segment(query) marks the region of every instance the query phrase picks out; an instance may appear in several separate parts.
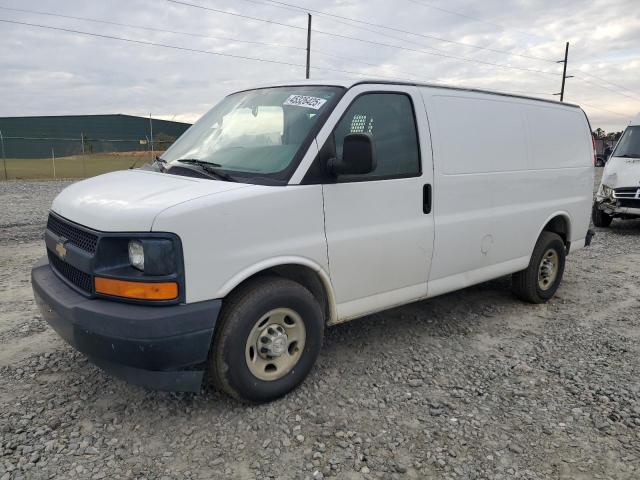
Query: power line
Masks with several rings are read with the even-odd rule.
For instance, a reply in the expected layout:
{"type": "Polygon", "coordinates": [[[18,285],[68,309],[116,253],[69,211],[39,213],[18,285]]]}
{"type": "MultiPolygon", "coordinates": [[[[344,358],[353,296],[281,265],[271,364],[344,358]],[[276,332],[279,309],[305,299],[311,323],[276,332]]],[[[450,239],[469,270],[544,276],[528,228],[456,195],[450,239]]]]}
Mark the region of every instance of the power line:
{"type": "MultiPolygon", "coordinates": [[[[382,65],[372,63],[357,59],[346,57],[323,51],[314,49],[311,49],[311,52],[315,53],[329,57],[348,61],[355,62],[365,65],[381,69],[382,65]]],[[[417,79],[421,78],[414,73],[413,73],[397,69],[395,66],[391,66],[393,70],[404,75],[412,76],[417,79]]]]}
{"type": "Polygon", "coordinates": [[[640,100],[640,98],[630,95],[627,94],[598,83],[592,81],[580,76],[576,76],[578,79],[589,84],[605,89],[609,91],[628,98],[636,100],[640,100]]]}
{"type": "MultiPolygon", "coordinates": [[[[369,40],[320,30],[312,29],[313,32],[320,34],[339,38],[352,40],[369,44],[430,55],[453,59],[468,62],[508,69],[524,71],[541,74],[557,76],[558,73],[534,69],[501,64],[441,53],[407,47],[369,40]]],[[[222,10],[177,0],[166,0],[169,2],[186,6],[249,19],[306,31],[306,28],[266,19],[229,12],[222,10]]]]}
{"type": "MultiPolygon", "coordinates": [[[[1,19],[0,22],[52,30],[126,42],[218,56],[290,66],[303,67],[303,64],[218,52],[190,48],[161,43],[138,40],[59,27],[1,19]]],[[[11,8],[0,6],[0,9],[53,16],[64,18],[102,23],[161,32],[178,34],[240,42],[304,50],[304,48],[263,42],[239,40],[226,37],[219,37],[141,26],[88,18],[11,8]]],[[[445,57],[467,61],[471,61],[500,67],[518,69],[522,68],[479,61],[446,55],[440,55],[430,52],[376,42],[320,31],[313,30],[317,33],[356,40],[367,43],[445,57]]],[[[304,30],[304,28],[254,17],[247,16],[201,6],[193,5],[198,8],[217,11],[227,14],[304,30]]],[[[329,71],[361,76],[369,76],[360,72],[324,67],[313,67],[313,69],[329,71]]],[[[352,61],[379,68],[381,66],[321,51],[315,52],[331,57],[352,61]]],[[[578,77],[583,81],[629,98],[637,98],[612,89],[584,78],[578,77]]],[[[629,115],[596,106],[582,103],[586,106],[624,117],[629,115]]],[[[539,95],[551,95],[547,93],[511,90],[504,93],[523,93],[539,95]]],[[[523,69],[539,73],[552,74],[552,72],[539,71],[530,69],[523,69]]],[[[398,78],[382,75],[375,75],[381,78],[398,78]]],[[[189,4],[172,0],[168,0],[174,3],[189,4]]],[[[582,72],[581,73],[597,78],[593,75],[582,72]]],[[[414,75],[404,71],[405,74],[414,75]]],[[[411,79],[403,80],[416,81],[411,79]]]]}
{"type": "MultiPolygon", "coordinates": [[[[307,50],[303,47],[273,43],[238,39],[229,37],[215,36],[182,31],[172,30],[161,28],[144,26],[86,17],[82,17],[34,10],[22,9],[0,6],[3,10],[69,19],[99,23],[156,32],[167,33],[202,38],[221,40],[280,48],[300,50],[307,50]]],[[[440,55],[431,52],[376,42],[314,30],[317,33],[351,39],[386,47],[403,49],[415,52],[434,55],[464,61],[466,61],[504,68],[515,68],[521,70],[539,73],[554,74],[551,72],[546,72],[498,64],[444,54],[440,55]]],[[[316,53],[330,57],[354,62],[373,67],[379,67],[379,65],[374,64],[357,59],[342,56],[323,51],[313,50],[316,53]]],[[[355,27],[401,40],[404,40],[391,36],[367,28],[354,26],[355,27]]],[[[392,68],[397,72],[417,78],[418,76],[413,73],[404,72],[394,67],[392,68]]],[[[210,9],[217,12],[232,14],[230,12],[226,12],[215,9],[210,9]]],[[[261,21],[266,21],[268,20],[250,17],[249,18],[261,21]]],[[[294,26],[286,24],[281,24],[289,27],[298,28],[294,26]]],[[[288,7],[277,7],[280,8],[292,9],[288,7]]],[[[338,22],[347,25],[351,25],[344,22],[338,22]]],[[[209,9],[207,6],[202,8],[209,9]]]]}
{"type": "MultiPolygon", "coordinates": [[[[575,75],[576,78],[590,84],[610,91],[629,98],[637,100],[640,100],[640,97],[635,96],[633,95],[629,95],[625,93],[618,90],[615,90],[605,85],[598,83],[592,81],[585,78],[580,75],[575,75]]],[[[611,84],[619,88],[627,90],[632,93],[635,93],[630,90],[615,84],[611,84]]],[[[592,77],[599,79],[600,78],[589,74],[586,74],[592,77]]],[[[585,74],[585,72],[578,71],[582,74],[585,74]]],[[[603,78],[602,81],[606,81],[603,78]]],[[[610,83],[612,82],[607,82],[610,83]]]]}
{"type": "MultiPolygon", "coordinates": [[[[270,3],[289,7],[329,17],[336,18],[375,27],[434,40],[445,43],[449,43],[471,48],[525,58],[543,61],[550,63],[555,63],[555,61],[545,58],[530,55],[520,54],[504,50],[490,48],[464,42],[456,41],[433,35],[419,33],[411,31],[356,19],[340,15],[329,13],[276,0],[265,0],[270,3]]],[[[176,3],[184,3],[177,0],[167,0],[176,3]]]]}
{"type": "MultiPolygon", "coordinates": [[[[11,24],[35,27],[50,30],[101,38],[157,47],[167,48],[175,50],[241,59],[245,60],[299,67],[304,67],[304,64],[293,63],[274,60],[223,53],[177,46],[168,44],[138,40],[122,37],[95,33],[78,30],[39,24],[9,20],[0,18],[0,22],[11,24]]],[[[323,70],[366,77],[370,75],[352,71],[325,67],[318,67],[312,66],[311,68],[318,70],[323,70]]],[[[416,81],[412,79],[405,79],[380,75],[375,75],[376,77],[389,79],[404,80],[411,83],[416,81]]],[[[512,91],[502,91],[505,93],[517,93],[512,91]]],[[[523,92],[525,93],[532,94],[532,92],[523,92]]]]}
{"type": "Polygon", "coordinates": [[[594,78],[618,88],[625,90],[631,93],[635,93],[635,91],[633,90],[618,84],[612,82],[603,78],[580,70],[577,70],[582,74],[594,78]]]}
{"type": "MultiPolygon", "coordinates": [[[[332,21],[349,27],[372,33],[395,40],[405,42],[438,52],[448,53],[445,51],[413,41],[376,30],[333,18],[331,18],[332,21]]],[[[270,0],[241,0],[246,2],[258,5],[282,9],[288,11],[292,11],[296,13],[300,13],[305,10],[301,7],[293,7],[278,5],[270,3],[265,3],[270,0]]],[[[329,32],[315,32],[329,35],[329,32]]],[[[356,40],[361,40],[353,37],[347,37],[356,40]]]]}
{"type": "MultiPolygon", "coordinates": [[[[420,36],[428,38],[433,38],[443,41],[455,43],[475,48],[488,50],[496,52],[505,53],[510,55],[539,60],[551,63],[556,63],[558,62],[541,57],[517,54],[512,52],[488,48],[449,40],[394,28],[363,21],[306,8],[276,0],[242,0],[244,1],[256,4],[267,5],[292,11],[309,11],[318,14],[334,18],[341,18],[350,21],[420,36]]],[[[491,22],[485,21],[481,19],[438,7],[416,0],[408,0],[408,1],[448,13],[500,27],[501,28],[508,29],[502,25],[491,22]]],[[[426,47],[421,44],[386,34],[382,32],[343,22],[337,21],[339,23],[397,40],[403,41],[435,50],[437,53],[442,51],[431,47],[426,47]]],[[[482,62],[472,59],[468,59],[447,55],[449,57],[465,61],[471,61],[509,68],[520,68],[506,65],[496,64],[489,62],[482,62]]],[[[596,76],[582,71],[581,73],[600,80],[627,91],[632,92],[634,91],[596,76]]],[[[532,71],[538,73],[550,73],[528,68],[527,71],[532,71]]],[[[330,34],[327,32],[316,32],[323,34],[330,34]]],[[[615,91],[613,92],[628,96],[620,92],[615,91]]],[[[395,48],[403,48],[398,46],[392,46],[395,48]]],[[[428,53],[421,50],[420,53],[428,53]]],[[[416,51],[413,49],[407,49],[411,51],[416,51]]],[[[356,41],[361,39],[353,38],[356,41]]],[[[599,84],[592,83],[597,86],[599,84]]]]}
{"type": "Polygon", "coordinates": [[[308,30],[304,27],[297,26],[268,19],[260,18],[227,11],[210,7],[190,3],[177,0],[167,0],[168,2],[201,9],[215,12],[237,17],[263,22],[305,31],[308,30]]]}
{"type": "Polygon", "coordinates": [[[584,106],[588,108],[591,108],[604,111],[612,114],[627,118],[630,118],[630,115],[619,112],[614,111],[601,107],[593,105],[588,104],[580,101],[580,105],[584,106]]]}
{"type": "Polygon", "coordinates": [[[533,34],[511,27],[507,27],[503,25],[455,11],[447,9],[428,3],[422,1],[414,0],[406,0],[409,2],[423,6],[428,8],[437,10],[445,13],[457,16],[470,20],[490,25],[495,26],[504,30],[511,30],[518,33],[530,36],[534,36],[539,38],[543,38],[550,39],[550,37],[542,36],[537,34],[533,34]]]}
{"type": "Polygon", "coordinates": [[[244,56],[233,54],[196,49],[166,44],[162,43],[138,40],[128,38],[96,33],[46,25],[2,19],[0,19],[1,22],[19,25],[29,26],[78,34],[108,39],[117,40],[146,45],[170,48],[180,50],[234,58],[257,61],[268,63],[278,64],[290,66],[305,66],[302,64],[298,64],[289,62],[253,57],[244,56]]]}
{"type": "Polygon", "coordinates": [[[136,29],[194,37],[227,41],[260,45],[279,48],[302,50],[306,48],[275,43],[264,42],[238,39],[234,38],[201,34],[190,32],[172,30],[154,27],[150,27],[117,22],[100,19],[67,15],[47,12],[23,9],[0,6],[0,9],[10,11],[48,16],[69,19],[92,22],[136,29]]]}
{"type": "MultiPolygon", "coordinates": [[[[296,63],[282,61],[224,53],[178,46],[155,42],[131,39],[129,38],[89,32],[46,25],[2,19],[0,19],[0,22],[19,25],[35,27],[52,30],[101,38],[121,41],[138,44],[172,49],[177,50],[239,59],[267,63],[299,67],[305,67],[305,65],[296,63]]],[[[324,67],[311,66],[314,69],[368,77],[372,75],[354,71],[324,67]]],[[[399,78],[376,74],[375,77],[390,79],[397,79],[399,78]]],[[[404,79],[400,79],[412,82],[416,80],[404,79]]]]}
{"type": "MultiPolygon", "coordinates": [[[[457,12],[443,8],[417,0],[406,0],[409,2],[454,15],[495,26],[507,30],[512,30],[519,33],[527,35],[532,35],[526,32],[499,24],[457,12]]],[[[603,82],[631,93],[635,93],[633,90],[626,87],[603,78],[586,72],[580,71],[581,74],[594,78],[603,82]]],[[[533,35],[542,38],[550,39],[550,37],[535,35],[533,35]]]]}
{"type": "MultiPolygon", "coordinates": [[[[332,19],[332,21],[354,28],[373,33],[388,38],[418,46],[422,48],[427,48],[428,51],[415,49],[398,45],[393,45],[365,40],[354,37],[346,37],[353,40],[396,48],[398,49],[444,57],[468,62],[488,65],[503,68],[507,68],[554,75],[559,75],[553,72],[548,72],[536,69],[521,67],[516,67],[509,65],[473,59],[473,58],[452,55],[443,50],[432,47],[404,38],[402,38],[372,29],[349,23],[340,20],[332,19]]],[[[316,33],[326,34],[326,32],[318,32],[316,33]]],[[[253,2],[256,0],[243,0],[253,2]]]]}
{"type": "MultiPolygon", "coordinates": [[[[299,47],[274,43],[244,40],[227,37],[213,36],[182,31],[170,30],[154,27],[150,27],[86,17],[81,17],[40,11],[12,8],[0,6],[0,9],[5,10],[33,14],[98,23],[156,32],[167,33],[202,38],[206,38],[259,45],[299,50],[304,52],[306,47],[299,47]]],[[[342,56],[319,50],[313,49],[311,51],[325,56],[362,64],[373,67],[379,68],[380,65],[348,57],[342,56]]],[[[399,73],[417,78],[419,78],[415,73],[411,73],[400,70],[393,66],[392,68],[399,73]]]]}
{"type": "MultiPolygon", "coordinates": [[[[404,42],[424,48],[426,48],[430,51],[439,52],[444,54],[449,57],[471,62],[476,62],[475,59],[463,57],[453,56],[444,50],[438,49],[409,39],[396,36],[370,28],[339,20],[335,18],[331,18],[332,21],[349,27],[368,32],[398,41],[404,42]]],[[[305,9],[302,7],[293,7],[278,5],[270,3],[264,3],[272,0],[241,0],[250,3],[278,8],[299,13],[305,9]]],[[[387,44],[382,44],[375,42],[368,42],[365,40],[358,38],[346,36],[340,36],[340,38],[346,38],[358,41],[363,41],[380,45],[391,46],[387,44]]],[[[328,35],[332,35],[331,33],[313,30],[317,33],[328,35]]],[[[402,46],[393,45],[392,47],[395,48],[402,49],[402,46]]],[[[490,63],[493,65],[499,65],[497,64],[490,63]]]]}

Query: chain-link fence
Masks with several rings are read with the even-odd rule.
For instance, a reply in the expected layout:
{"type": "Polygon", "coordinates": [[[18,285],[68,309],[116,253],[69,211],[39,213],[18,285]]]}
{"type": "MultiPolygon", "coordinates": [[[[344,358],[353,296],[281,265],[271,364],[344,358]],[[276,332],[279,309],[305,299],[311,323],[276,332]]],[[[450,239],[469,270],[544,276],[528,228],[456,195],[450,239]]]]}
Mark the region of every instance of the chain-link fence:
{"type": "Polygon", "coordinates": [[[165,151],[190,125],[184,123],[124,115],[98,115],[94,116],[30,117],[0,117],[0,178],[7,180],[35,178],[84,178],[116,170],[139,166],[152,161],[154,157],[165,151]]]}
{"type": "Polygon", "coordinates": [[[82,139],[39,137],[4,137],[0,142],[3,146],[2,151],[2,178],[6,180],[28,178],[84,178],[116,170],[139,166],[152,161],[172,144],[174,140],[154,141],[143,139],[138,140],[120,139],[82,139]],[[23,152],[29,150],[29,157],[19,157],[17,151],[23,152]]]}
{"type": "Polygon", "coordinates": [[[175,139],[154,140],[143,138],[134,140],[130,139],[93,138],[85,136],[73,138],[0,136],[0,142],[2,157],[2,179],[53,178],[84,178],[116,170],[139,166],[153,161],[154,157],[168,148],[175,139]]]}

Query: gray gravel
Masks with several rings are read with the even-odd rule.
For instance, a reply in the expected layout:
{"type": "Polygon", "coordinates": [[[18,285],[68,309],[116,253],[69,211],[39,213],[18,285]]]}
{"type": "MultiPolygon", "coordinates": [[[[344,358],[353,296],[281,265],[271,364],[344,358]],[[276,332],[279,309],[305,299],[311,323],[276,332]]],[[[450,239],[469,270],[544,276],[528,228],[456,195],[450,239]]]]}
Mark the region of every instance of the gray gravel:
{"type": "Polygon", "coordinates": [[[0,228],[0,480],[27,478],[137,479],[284,478],[396,479],[413,478],[480,479],[640,479],[640,294],[640,221],[614,222],[610,229],[599,230],[592,247],[569,256],[564,282],[555,298],[546,305],[526,305],[514,299],[506,277],[455,293],[381,313],[329,329],[319,361],[308,380],[292,394],[267,406],[246,407],[208,388],[199,395],[150,392],[106,376],[57,338],[41,319],[33,303],[29,283],[29,267],[44,251],[40,239],[52,197],[67,184],[60,182],[0,182],[2,209],[0,228]]]}

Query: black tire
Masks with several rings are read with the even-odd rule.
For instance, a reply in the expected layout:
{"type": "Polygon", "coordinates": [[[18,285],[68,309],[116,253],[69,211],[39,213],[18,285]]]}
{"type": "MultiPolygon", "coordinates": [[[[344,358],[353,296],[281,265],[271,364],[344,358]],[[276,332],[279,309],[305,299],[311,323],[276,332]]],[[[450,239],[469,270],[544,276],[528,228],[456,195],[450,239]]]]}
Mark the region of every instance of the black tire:
{"type": "Polygon", "coordinates": [[[599,209],[595,202],[592,209],[592,219],[594,226],[601,228],[609,227],[612,222],[613,218],[612,216],[599,209]]]}
{"type": "Polygon", "coordinates": [[[545,302],[552,298],[560,284],[564,270],[566,255],[566,248],[562,239],[558,234],[551,232],[543,231],[538,239],[535,246],[527,269],[513,274],[512,277],[512,289],[515,295],[522,300],[527,302],[536,304],[545,302]],[[539,275],[539,270],[544,256],[551,250],[555,251],[557,258],[557,271],[554,281],[544,288],[540,288],[539,275]]]}
{"type": "Polygon", "coordinates": [[[210,373],[215,386],[236,399],[250,403],[268,402],[283,396],[297,387],[305,378],[315,363],[321,347],[324,333],[324,315],[318,302],[311,292],[301,285],[291,280],[276,276],[263,276],[251,280],[232,293],[224,302],[212,346],[210,373]],[[249,368],[245,355],[248,338],[257,321],[270,311],[279,308],[287,308],[297,312],[303,321],[306,334],[305,344],[296,365],[281,378],[273,380],[262,380],[255,376],[249,368]]]}

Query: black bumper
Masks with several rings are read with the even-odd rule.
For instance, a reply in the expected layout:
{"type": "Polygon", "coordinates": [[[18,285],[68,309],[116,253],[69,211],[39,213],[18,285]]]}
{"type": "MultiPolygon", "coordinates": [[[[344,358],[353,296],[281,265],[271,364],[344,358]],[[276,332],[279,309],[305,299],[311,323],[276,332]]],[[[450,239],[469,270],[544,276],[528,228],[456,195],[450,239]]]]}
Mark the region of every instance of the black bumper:
{"type": "Polygon", "coordinates": [[[200,391],[215,325],[221,305],[220,299],[190,304],[169,306],[143,306],[98,299],[89,299],[69,287],[53,272],[45,257],[35,264],[31,273],[34,296],[44,318],[61,337],[79,351],[87,355],[91,361],[108,372],[131,383],[154,389],[178,391],[200,391]]]}

